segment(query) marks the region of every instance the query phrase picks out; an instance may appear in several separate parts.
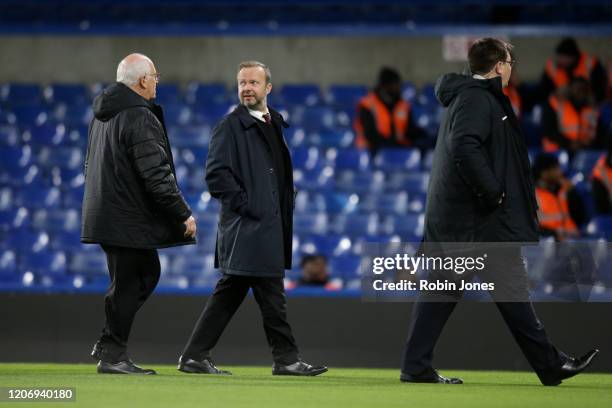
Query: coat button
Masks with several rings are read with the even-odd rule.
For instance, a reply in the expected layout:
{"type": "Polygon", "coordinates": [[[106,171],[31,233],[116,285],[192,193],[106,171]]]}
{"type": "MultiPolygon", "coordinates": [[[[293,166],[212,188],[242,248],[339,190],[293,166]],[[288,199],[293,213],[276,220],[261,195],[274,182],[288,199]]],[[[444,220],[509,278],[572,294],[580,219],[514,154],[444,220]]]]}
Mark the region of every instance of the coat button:
{"type": "Polygon", "coordinates": [[[269,168],[269,173],[274,173],[274,169],[273,168],[269,168]]]}

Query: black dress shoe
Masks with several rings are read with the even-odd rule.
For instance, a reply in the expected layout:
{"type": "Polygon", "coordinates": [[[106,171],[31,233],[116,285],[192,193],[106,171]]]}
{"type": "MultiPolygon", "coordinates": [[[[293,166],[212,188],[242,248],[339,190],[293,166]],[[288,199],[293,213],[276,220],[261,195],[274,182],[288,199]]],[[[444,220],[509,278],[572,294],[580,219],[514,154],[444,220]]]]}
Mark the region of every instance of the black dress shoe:
{"type": "Polygon", "coordinates": [[[400,377],[400,381],[404,382],[421,383],[428,383],[451,384],[463,384],[463,381],[459,378],[447,378],[439,375],[437,371],[433,369],[429,369],[418,375],[414,375],[403,373],[401,373],[400,377]]]}
{"type": "Polygon", "coordinates": [[[231,372],[223,370],[218,369],[210,358],[206,358],[201,361],[197,361],[193,359],[185,358],[182,355],[179,359],[178,370],[187,373],[208,374],[227,375],[231,375],[231,372]]]}
{"type": "Polygon", "coordinates": [[[300,360],[294,364],[288,365],[277,365],[276,363],[273,365],[272,374],[275,375],[307,376],[316,376],[324,373],[328,371],[328,368],[323,366],[314,366],[300,360]]]}
{"type": "Polygon", "coordinates": [[[97,372],[100,374],[130,374],[153,375],[157,373],[151,369],[144,369],[140,367],[135,364],[130,360],[121,361],[116,363],[107,362],[102,360],[100,360],[97,366],[97,372]]]}
{"type": "Polygon", "coordinates": [[[580,358],[570,358],[551,379],[541,379],[543,385],[550,386],[555,386],[561,384],[562,380],[570,378],[582,372],[590,365],[594,358],[599,353],[599,349],[593,349],[580,358]]]}

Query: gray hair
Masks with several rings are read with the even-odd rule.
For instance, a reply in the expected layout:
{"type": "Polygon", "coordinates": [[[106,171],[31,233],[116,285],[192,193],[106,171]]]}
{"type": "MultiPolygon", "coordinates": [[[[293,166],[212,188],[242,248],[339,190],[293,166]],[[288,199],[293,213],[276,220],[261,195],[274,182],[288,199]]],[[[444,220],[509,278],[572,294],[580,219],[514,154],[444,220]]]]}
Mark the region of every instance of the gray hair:
{"type": "Polygon", "coordinates": [[[142,54],[131,54],[120,62],[117,68],[117,72],[116,81],[124,84],[128,86],[132,86],[137,84],[140,78],[150,73],[152,61],[146,56],[142,54]]]}
{"type": "Polygon", "coordinates": [[[261,62],[255,61],[242,61],[238,66],[238,72],[245,68],[259,67],[264,69],[265,73],[266,80],[266,84],[271,83],[271,74],[270,70],[268,66],[261,62]]]}

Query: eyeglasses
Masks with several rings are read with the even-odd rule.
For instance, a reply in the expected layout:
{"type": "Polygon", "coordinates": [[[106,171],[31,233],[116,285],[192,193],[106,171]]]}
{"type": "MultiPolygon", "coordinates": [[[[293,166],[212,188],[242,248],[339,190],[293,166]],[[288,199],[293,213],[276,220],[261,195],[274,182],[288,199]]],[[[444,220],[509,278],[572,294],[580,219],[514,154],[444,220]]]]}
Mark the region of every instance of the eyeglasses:
{"type": "Polygon", "coordinates": [[[158,72],[154,73],[147,74],[144,76],[153,76],[157,82],[159,82],[161,75],[161,73],[158,72]]]}
{"type": "Polygon", "coordinates": [[[511,67],[511,68],[516,64],[516,60],[513,59],[509,61],[503,61],[504,63],[508,63],[511,67]]]}

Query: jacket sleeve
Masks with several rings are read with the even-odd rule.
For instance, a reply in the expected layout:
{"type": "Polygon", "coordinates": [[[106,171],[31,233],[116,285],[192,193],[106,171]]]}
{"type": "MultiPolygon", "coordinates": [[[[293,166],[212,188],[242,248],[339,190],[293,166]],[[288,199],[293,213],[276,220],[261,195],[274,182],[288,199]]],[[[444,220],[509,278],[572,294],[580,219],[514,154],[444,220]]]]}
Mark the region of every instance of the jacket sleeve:
{"type": "Polygon", "coordinates": [[[145,190],[155,202],[160,209],[177,221],[183,222],[191,216],[192,212],[182,195],[179,189],[164,146],[162,129],[150,121],[143,121],[140,125],[127,132],[126,138],[127,152],[139,177],[144,181],[145,190]]]}
{"type": "Polygon", "coordinates": [[[554,111],[549,102],[547,102],[542,110],[542,121],[541,119],[542,135],[544,136],[558,145],[564,149],[570,149],[570,143],[568,139],[564,137],[559,128],[558,120],[556,112],[554,111]]]}
{"type": "Polygon", "coordinates": [[[502,195],[503,191],[488,162],[484,150],[484,145],[491,133],[491,115],[489,107],[489,101],[478,94],[470,92],[465,95],[459,96],[454,114],[450,140],[450,154],[461,177],[466,182],[483,205],[493,208],[497,206],[502,195]]]}
{"type": "Polygon", "coordinates": [[[226,119],[219,124],[214,130],[210,143],[206,166],[206,170],[205,179],[209,189],[211,196],[220,200],[222,204],[228,206],[231,210],[243,215],[246,210],[248,199],[247,194],[240,179],[236,174],[236,165],[237,159],[234,148],[234,138],[231,129],[230,124],[226,119]]]}

